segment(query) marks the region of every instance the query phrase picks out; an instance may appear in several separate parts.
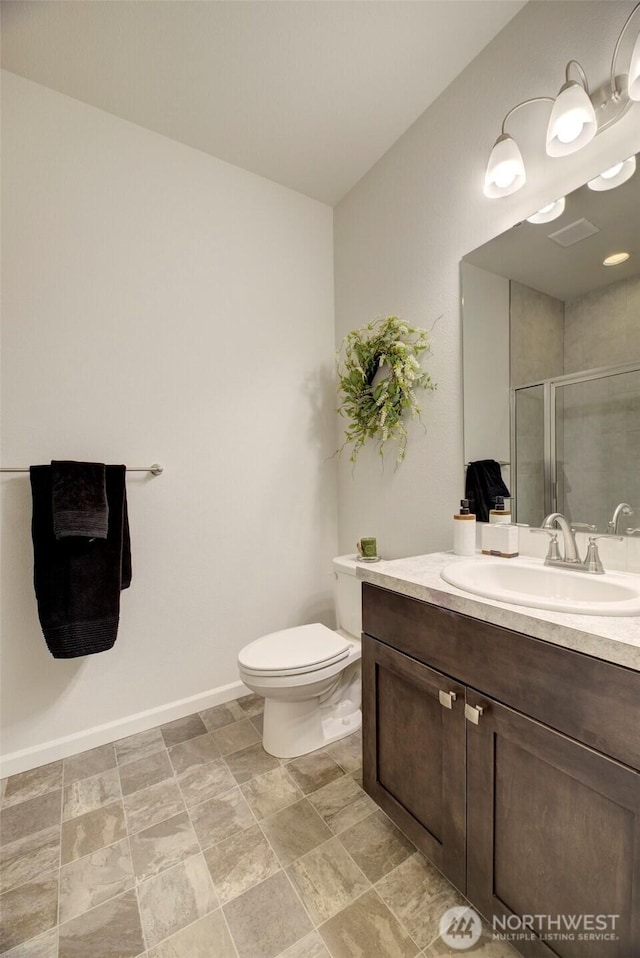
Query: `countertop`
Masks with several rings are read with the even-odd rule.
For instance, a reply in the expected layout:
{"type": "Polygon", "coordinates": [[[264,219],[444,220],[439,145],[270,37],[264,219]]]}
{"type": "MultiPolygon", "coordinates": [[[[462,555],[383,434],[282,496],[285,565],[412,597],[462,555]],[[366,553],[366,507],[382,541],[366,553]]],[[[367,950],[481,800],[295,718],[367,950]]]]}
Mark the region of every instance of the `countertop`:
{"type": "Polygon", "coordinates": [[[367,564],[358,562],[357,575],[362,580],[407,596],[415,598],[500,626],[640,672],[640,616],[593,616],[544,610],[514,605],[469,594],[444,581],[439,574],[445,566],[464,559],[449,552],[437,552],[430,554],[367,564]]]}

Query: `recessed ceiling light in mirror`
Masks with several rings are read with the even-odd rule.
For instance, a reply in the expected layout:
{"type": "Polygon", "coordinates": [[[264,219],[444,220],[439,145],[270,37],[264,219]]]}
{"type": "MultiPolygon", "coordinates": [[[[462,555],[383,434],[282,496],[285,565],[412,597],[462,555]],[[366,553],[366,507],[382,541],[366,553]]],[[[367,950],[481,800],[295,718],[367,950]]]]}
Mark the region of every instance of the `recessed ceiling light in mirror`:
{"type": "Polygon", "coordinates": [[[630,258],[630,254],[627,252],[620,252],[607,256],[603,261],[603,265],[608,267],[615,266],[619,265],[625,262],[630,258]]]}
{"type": "Polygon", "coordinates": [[[564,197],[561,198],[544,206],[534,214],[527,218],[527,222],[534,224],[542,224],[550,222],[561,216],[565,209],[566,202],[564,197]]]}
{"type": "Polygon", "coordinates": [[[636,157],[632,156],[627,159],[613,166],[588,182],[588,186],[591,190],[598,191],[604,191],[616,188],[629,180],[636,170],[636,157]]]}

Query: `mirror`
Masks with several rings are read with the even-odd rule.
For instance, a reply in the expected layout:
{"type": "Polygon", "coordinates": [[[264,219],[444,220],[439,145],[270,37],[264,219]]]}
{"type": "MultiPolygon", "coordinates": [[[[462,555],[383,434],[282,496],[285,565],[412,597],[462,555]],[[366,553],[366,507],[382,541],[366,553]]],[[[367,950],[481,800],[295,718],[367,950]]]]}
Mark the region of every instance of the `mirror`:
{"type": "Polygon", "coordinates": [[[640,164],[633,176],[613,189],[593,190],[586,184],[567,196],[564,212],[552,221],[537,224],[524,221],[463,258],[462,265],[463,321],[464,437],[465,462],[491,458],[501,463],[504,481],[511,491],[513,520],[539,526],[547,513],[560,511],[578,528],[595,527],[598,532],[611,532],[617,505],[625,502],[631,509],[617,509],[616,533],[640,535],[640,164]],[[630,257],[619,265],[603,266],[606,256],[627,251],[630,257]]]}

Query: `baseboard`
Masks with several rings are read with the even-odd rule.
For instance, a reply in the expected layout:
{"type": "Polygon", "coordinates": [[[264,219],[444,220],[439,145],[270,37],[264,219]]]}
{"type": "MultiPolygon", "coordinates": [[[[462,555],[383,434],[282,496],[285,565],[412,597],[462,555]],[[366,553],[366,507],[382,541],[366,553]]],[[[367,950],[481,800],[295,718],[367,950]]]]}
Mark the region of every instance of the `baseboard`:
{"type": "Polygon", "coordinates": [[[0,758],[0,777],[4,778],[111,742],[241,697],[250,692],[240,680],[230,684],[187,698],[175,701],[76,733],[8,754],[0,758]]]}

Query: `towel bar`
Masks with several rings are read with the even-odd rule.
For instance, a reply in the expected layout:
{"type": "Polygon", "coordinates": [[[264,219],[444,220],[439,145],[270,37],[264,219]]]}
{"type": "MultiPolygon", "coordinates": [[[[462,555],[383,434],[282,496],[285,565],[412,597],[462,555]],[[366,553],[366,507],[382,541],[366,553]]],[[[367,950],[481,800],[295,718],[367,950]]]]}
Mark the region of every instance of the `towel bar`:
{"type": "MultiPolygon", "coordinates": [[[[126,472],[149,472],[155,476],[163,475],[164,467],[158,463],[154,463],[149,467],[126,467],[126,472]]],[[[30,468],[19,467],[2,467],[0,470],[1,473],[28,473],[30,468]]]]}

